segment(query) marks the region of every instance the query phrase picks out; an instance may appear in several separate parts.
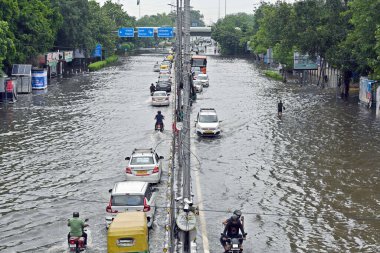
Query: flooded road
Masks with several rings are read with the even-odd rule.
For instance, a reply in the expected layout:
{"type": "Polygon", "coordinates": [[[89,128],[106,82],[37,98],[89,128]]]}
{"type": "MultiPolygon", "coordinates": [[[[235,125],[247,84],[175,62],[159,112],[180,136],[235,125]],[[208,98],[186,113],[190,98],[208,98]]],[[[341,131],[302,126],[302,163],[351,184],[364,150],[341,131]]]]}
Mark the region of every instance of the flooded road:
{"type": "MultiPolygon", "coordinates": [[[[211,107],[215,108],[222,123],[222,134],[220,138],[212,139],[202,139],[193,134],[192,148],[200,163],[192,157],[194,184],[200,186],[210,252],[223,252],[219,240],[220,234],[223,230],[222,221],[232,215],[233,209],[241,209],[245,218],[245,229],[248,235],[244,245],[246,252],[380,252],[380,119],[376,119],[375,114],[359,106],[356,101],[345,102],[335,98],[335,91],[321,90],[315,87],[304,87],[272,81],[262,76],[252,63],[244,59],[232,59],[209,56],[207,70],[210,77],[210,85],[193,105],[192,119],[194,120],[200,108],[211,107]],[[282,120],[277,119],[277,104],[279,97],[283,100],[285,109],[282,120]]],[[[197,234],[200,239],[205,232],[200,229],[197,234]]]]}
{"type": "MultiPolygon", "coordinates": [[[[21,95],[17,104],[0,107],[0,116],[0,252],[65,252],[67,247],[66,238],[68,232],[67,219],[72,217],[72,212],[79,211],[82,218],[89,218],[91,234],[89,241],[89,252],[106,252],[105,209],[109,200],[108,189],[112,188],[114,183],[125,180],[124,176],[126,164],[124,158],[130,155],[134,148],[142,148],[157,147],[158,154],[165,157],[164,166],[163,181],[167,180],[167,161],[171,136],[169,130],[162,133],[154,132],[154,117],[158,109],[150,106],[149,85],[157,80],[158,73],[153,72],[154,62],[163,60],[163,55],[146,55],[124,58],[121,65],[107,68],[98,72],[55,81],[49,86],[46,94],[21,95]]],[[[151,240],[152,252],[162,252],[164,229],[160,229],[164,222],[164,210],[159,208],[151,240]]],[[[170,121],[171,107],[161,107],[162,112],[167,117],[166,124],[170,121]]],[[[158,186],[160,194],[165,192],[164,183],[158,186]]],[[[160,199],[157,205],[164,206],[166,200],[160,199]]]]}
{"type": "MultiPolygon", "coordinates": [[[[211,253],[223,252],[218,239],[223,229],[221,222],[235,209],[241,209],[245,217],[245,227],[248,234],[244,252],[379,252],[380,216],[379,176],[380,172],[380,122],[373,114],[355,103],[336,100],[333,92],[319,90],[314,87],[303,87],[271,81],[260,75],[255,66],[247,60],[208,57],[209,86],[193,105],[193,120],[201,107],[215,107],[222,123],[222,137],[215,139],[202,139],[192,134],[192,148],[200,163],[194,158],[192,162],[194,171],[198,171],[199,177],[194,177],[194,188],[199,182],[211,253]],[[276,118],[278,97],[283,99],[285,108],[283,120],[276,118]]],[[[21,96],[16,104],[0,108],[0,252],[65,252],[67,231],[66,221],[74,211],[79,211],[82,217],[89,218],[91,233],[89,252],[106,252],[105,208],[109,200],[108,190],[116,182],[124,180],[125,157],[136,147],[157,147],[158,153],[168,158],[170,138],[169,130],[162,134],[153,132],[154,116],[157,109],[150,106],[148,87],[158,76],[152,70],[154,62],[162,60],[162,55],[144,55],[124,58],[122,65],[108,68],[98,72],[59,81],[50,85],[47,93],[21,96]]],[[[159,208],[151,240],[152,252],[162,252],[164,212],[159,208]]],[[[171,108],[161,108],[168,124],[171,108]]],[[[165,190],[162,183],[159,187],[161,193],[165,190]]],[[[168,176],[166,165],[163,177],[168,176]]],[[[200,239],[203,231],[198,230],[200,239]]]]}

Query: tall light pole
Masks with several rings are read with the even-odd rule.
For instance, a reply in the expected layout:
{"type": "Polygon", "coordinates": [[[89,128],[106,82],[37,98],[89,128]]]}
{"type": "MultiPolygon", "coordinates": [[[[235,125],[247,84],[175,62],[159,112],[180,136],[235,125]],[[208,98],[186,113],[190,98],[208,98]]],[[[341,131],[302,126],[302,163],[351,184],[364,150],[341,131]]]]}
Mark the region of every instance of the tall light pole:
{"type": "Polygon", "coordinates": [[[218,21],[220,18],[220,0],[218,2],[218,21]]]}
{"type": "Polygon", "coordinates": [[[227,4],[227,0],[225,0],[225,18],[226,16],[227,4]]]}

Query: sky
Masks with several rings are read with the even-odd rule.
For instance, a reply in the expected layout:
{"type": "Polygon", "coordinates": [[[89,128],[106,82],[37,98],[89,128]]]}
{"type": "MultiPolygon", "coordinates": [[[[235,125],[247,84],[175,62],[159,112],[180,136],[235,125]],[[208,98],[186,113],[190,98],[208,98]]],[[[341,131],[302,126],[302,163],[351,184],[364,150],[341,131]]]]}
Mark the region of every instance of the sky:
{"type": "MultiPolygon", "coordinates": [[[[219,17],[223,18],[226,10],[227,15],[240,12],[245,12],[249,14],[253,14],[253,9],[258,6],[261,0],[190,0],[190,5],[194,7],[195,10],[199,10],[204,16],[204,20],[207,25],[211,25],[212,23],[217,21],[219,17]]],[[[139,13],[141,16],[148,15],[152,15],[164,12],[169,13],[172,7],[167,4],[176,4],[176,0],[140,0],[140,8],[137,4],[137,0],[112,0],[112,2],[117,3],[123,4],[124,10],[126,10],[129,15],[139,18],[139,13]]],[[[102,4],[107,0],[95,0],[102,4]]],[[[275,2],[278,0],[266,0],[266,2],[275,2]]],[[[292,0],[288,0],[288,2],[292,2],[292,0]]]]}

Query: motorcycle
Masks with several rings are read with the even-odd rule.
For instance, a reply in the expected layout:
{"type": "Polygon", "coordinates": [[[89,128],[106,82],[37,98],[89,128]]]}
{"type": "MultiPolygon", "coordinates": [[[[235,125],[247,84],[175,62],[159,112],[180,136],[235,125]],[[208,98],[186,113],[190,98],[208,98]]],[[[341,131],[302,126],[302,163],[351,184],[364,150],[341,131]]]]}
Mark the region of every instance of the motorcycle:
{"type": "Polygon", "coordinates": [[[155,130],[158,131],[163,132],[164,130],[164,124],[163,123],[159,124],[161,123],[156,123],[155,126],[155,130]]]}
{"type": "MultiPolygon", "coordinates": [[[[68,243],[69,248],[69,252],[72,252],[79,253],[87,249],[87,245],[85,245],[85,240],[84,236],[78,237],[70,236],[68,243]]],[[[83,232],[87,233],[87,227],[83,228],[83,232]]],[[[85,222],[89,221],[87,220],[89,219],[85,219],[85,222]]]]}
{"type": "MultiPolygon", "coordinates": [[[[241,238],[227,238],[226,243],[227,241],[228,251],[226,252],[231,253],[239,253],[243,252],[242,249],[242,244],[244,239],[245,241],[245,237],[241,238]]],[[[223,233],[220,235],[225,236],[223,233]]]]}

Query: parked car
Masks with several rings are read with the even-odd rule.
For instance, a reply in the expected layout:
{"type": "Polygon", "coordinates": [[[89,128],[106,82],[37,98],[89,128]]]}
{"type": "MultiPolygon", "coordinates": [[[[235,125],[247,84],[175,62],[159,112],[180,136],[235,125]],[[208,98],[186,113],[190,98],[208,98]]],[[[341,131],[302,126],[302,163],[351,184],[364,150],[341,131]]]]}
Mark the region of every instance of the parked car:
{"type": "Polygon", "coordinates": [[[170,69],[161,69],[159,72],[160,76],[161,74],[165,74],[170,75],[171,73],[170,69]]]}
{"type": "Polygon", "coordinates": [[[201,81],[199,80],[193,80],[193,84],[196,92],[199,93],[203,91],[203,85],[201,81]]]}
{"type": "Polygon", "coordinates": [[[198,74],[197,79],[198,80],[200,80],[201,81],[203,86],[205,87],[209,87],[209,79],[208,74],[198,74]]]}
{"type": "Polygon", "coordinates": [[[160,182],[161,178],[162,170],[162,161],[163,157],[158,155],[152,148],[147,149],[134,149],[132,153],[131,157],[126,157],[125,160],[129,161],[126,169],[127,181],[143,181],[152,183],[156,183],[160,182]]]}
{"type": "Polygon", "coordinates": [[[201,136],[216,136],[220,134],[221,133],[220,124],[216,111],[214,108],[201,108],[197,116],[196,123],[195,122],[196,133],[201,136]]]}
{"type": "Polygon", "coordinates": [[[160,74],[158,78],[159,81],[164,82],[168,82],[172,83],[172,79],[170,75],[164,74],[160,74]]]}
{"type": "Polygon", "coordinates": [[[108,228],[118,213],[123,212],[131,212],[140,211],[146,213],[147,219],[148,227],[152,227],[153,223],[154,216],[156,209],[156,199],[158,189],[152,188],[151,184],[146,182],[136,181],[125,181],[116,183],[113,188],[109,190],[110,194],[111,194],[109,203],[106,208],[106,227],[108,228]]]}
{"type": "Polygon", "coordinates": [[[171,83],[166,81],[158,81],[156,85],[156,91],[165,91],[169,93],[171,92],[171,83]]]}
{"type": "Polygon", "coordinates": [[[155,91],[152,96],[152,105],[155,106],[168,106],[170,104],[169,95],[166,91],[155,91]]]}

